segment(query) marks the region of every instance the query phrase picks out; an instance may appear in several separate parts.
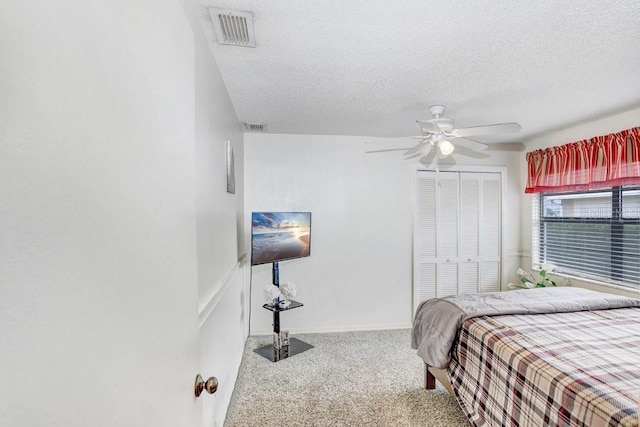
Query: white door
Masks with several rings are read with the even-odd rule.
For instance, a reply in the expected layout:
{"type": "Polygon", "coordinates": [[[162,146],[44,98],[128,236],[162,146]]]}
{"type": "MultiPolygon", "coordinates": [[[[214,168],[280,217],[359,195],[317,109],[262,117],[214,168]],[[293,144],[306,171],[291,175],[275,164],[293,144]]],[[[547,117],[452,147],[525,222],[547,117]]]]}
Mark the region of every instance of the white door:
{"type": "Polygon", "coordinates": [[[199,368],[198,343],[198,308],[193,130],[194,116],[194,67],[193,34],[179,2],[108,2],[92,0],[76,2],[27,2],[8,0],[0,5],[0,51],[4,52],[0,74],[0,328],[0,425],[5,426],[126,427],[201,426],[203,405],[193,397],[193,380],[199,368]]]}
{"type": "Polygon", "coordinates": [[[502,206],[501,172],[446,172],[418,171],[416,183],[416,204],[414,234],[414,310],[420,302],[430,298],[466,293],[499,291],[501,278],[502,206]]]}
{"type": "Polygon", "coordinates": [[[458,256],[460,244],[459,227],[460,220],[459,185],[459,173],[443,173],[439,177],[436,173],[434,181],[436,190],[436,221],[435,226],[437,283],[435,296],[445,296],[458,294],[458,274],[460,269],[458,256]]]}

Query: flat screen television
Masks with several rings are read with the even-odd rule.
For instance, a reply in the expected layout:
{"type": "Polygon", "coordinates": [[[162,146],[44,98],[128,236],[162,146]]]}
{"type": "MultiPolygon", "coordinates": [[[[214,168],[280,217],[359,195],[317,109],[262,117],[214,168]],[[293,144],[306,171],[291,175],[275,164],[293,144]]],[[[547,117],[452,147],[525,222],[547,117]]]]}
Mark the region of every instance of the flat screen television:
{"type": "Polygon", "coordinates": [[[310,256],[311,212],[252,212],[252,221],[251,237],[252,243],[251,264],[256,265],[276,262],[310,256]]]}

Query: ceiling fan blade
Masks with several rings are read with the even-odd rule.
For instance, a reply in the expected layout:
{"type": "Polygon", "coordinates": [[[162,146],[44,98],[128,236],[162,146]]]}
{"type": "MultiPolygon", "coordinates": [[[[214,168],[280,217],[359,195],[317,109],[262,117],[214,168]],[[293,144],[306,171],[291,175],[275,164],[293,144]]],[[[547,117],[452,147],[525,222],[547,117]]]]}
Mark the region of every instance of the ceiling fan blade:
{"type": "Polygon", "coordinates": [[[454,156],[448,156],[444,157],[439,158],[439,168],[442,169],[448,169],[456,165],[457,164],[456,159],[454,156]]]}
{"type": "Polygon", "coordinates": [[[496,142],[488,144],[488,151],[524,151],[525,147],[523,143],[501,143],[496,142]]]}
{"type": "Polygon", "coordinates": [[[419,153],[423,155],[427,155],[431,150],[432,148],[432,144],[428,141],[422,141],[409,149],[408,151],[403,154],[408,155],[413,155],[411,154],[419,153]]]}
{"type": "Polygon", "coordinates": [[[437,163],[436,157],[437,159],[437,150],[431,150],[427,155],[423,155],[419,153],[416,154],[416,155],[409,157],[412,158],[420,156],[418,161],[422,164],[427,167],[431,165],[434,161],[434,159],[437,163]]]}
{"type": "Polygon", "coordinates": [[[441,131],[440,127],[436,124],[428,121],[417,120],[417,122],[424,131],[435,134],[440,133],[441,131]]]}
{"type": "Polygon", "coordinates": [[[403,140],[420,139],[424,138],[424,136],[420,135],[422,136],[412,136],[393,138],[387,138],[374,141],[366,141],[363,143],[368,144],[382,143],[386,142],[403,140]]]}
{"type": "Polygon", "coordinates": [[[496,134],[503,133],[514,133],[520,131],[521,127],[518,123],[513,122],[511,123],[506,123],[478,126],[451,130],[451,135],[457,137],[462,137],[484,135],[496,134]]]}
{"type": "Polygon", "coordinates": [[[433,150],[430,154],[429,156],[425,156],[420,159],[420,162],[424,165],[428,167],[431,165],[436,171],[437,172],[439,172],[439,168],[440,154],[439,150],[433,150]]]}
{"type": "Polygon", "coordinates": [[[491,156],[485,151],[478,151],[471,149],[458,145],[455,152],[455,156],[463,156],[479,160],[488,158],[491,156]]]}
{"type": "Polygon", "coordinates": [[[365,151],[366,154],[377,153],[387,152],[396,151],[403,151],[408,149],[410,149],[405,147],[406,148],[383,149],[377,150],[375,150],[365,151]]]}
{"type": "Polygon", "coordinates": [[[489,146],[486,144],[467,138],[457,138],[452,142],[457,146],[464,147],[474,151],[481,151],[487,149],[489,146]]]}

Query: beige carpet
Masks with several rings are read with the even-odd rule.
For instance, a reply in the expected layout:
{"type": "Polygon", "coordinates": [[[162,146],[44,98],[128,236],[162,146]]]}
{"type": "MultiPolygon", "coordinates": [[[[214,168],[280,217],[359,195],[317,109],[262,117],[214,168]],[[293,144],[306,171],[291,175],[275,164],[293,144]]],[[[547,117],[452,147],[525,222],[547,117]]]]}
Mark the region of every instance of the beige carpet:
{"type": "Polygon", "coordinates": [[[315,346],[311,350],[274,363],[257,354],[253,350],[270,342],[270,337],[250,337],[247,342],[238,378],[224,426],[443,426],[470,426],[454,399],[439,386],[436,390],[426,390],[422,387],[423,365],[421,360],[410,347],[410,330],[397,330],[295,335],[295,337],[315,346]]]}

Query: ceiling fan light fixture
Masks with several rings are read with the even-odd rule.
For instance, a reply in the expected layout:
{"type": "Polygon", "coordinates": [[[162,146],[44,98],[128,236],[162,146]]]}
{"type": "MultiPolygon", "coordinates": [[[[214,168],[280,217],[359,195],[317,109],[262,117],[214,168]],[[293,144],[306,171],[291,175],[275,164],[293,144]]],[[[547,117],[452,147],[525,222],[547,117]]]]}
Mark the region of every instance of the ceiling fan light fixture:
{"type": "Polygon", "coordinates": [[[447,139],[443,139],[439,141],[438,146],[438,147],[440,151],[443,156],[447,156],[453,153],[454,149],[454,145],[449,141],[447,139]]]}

